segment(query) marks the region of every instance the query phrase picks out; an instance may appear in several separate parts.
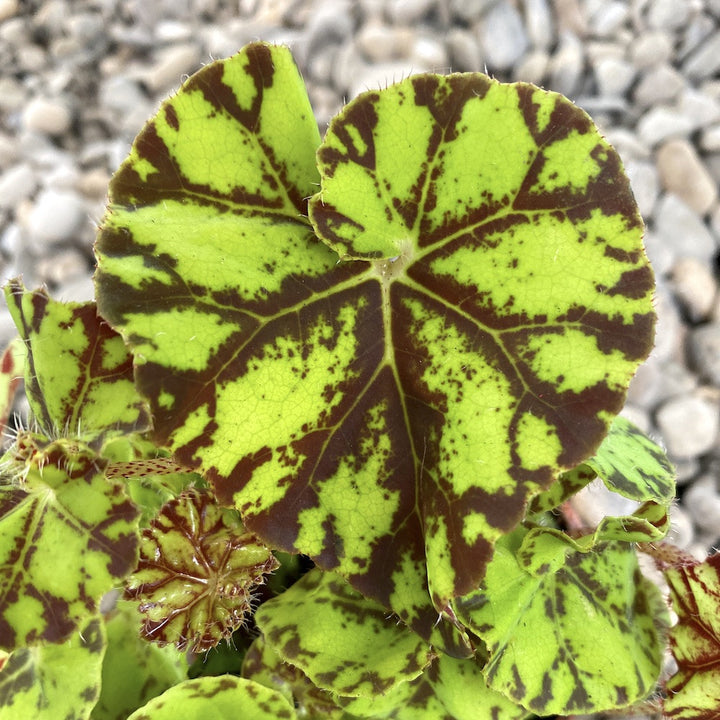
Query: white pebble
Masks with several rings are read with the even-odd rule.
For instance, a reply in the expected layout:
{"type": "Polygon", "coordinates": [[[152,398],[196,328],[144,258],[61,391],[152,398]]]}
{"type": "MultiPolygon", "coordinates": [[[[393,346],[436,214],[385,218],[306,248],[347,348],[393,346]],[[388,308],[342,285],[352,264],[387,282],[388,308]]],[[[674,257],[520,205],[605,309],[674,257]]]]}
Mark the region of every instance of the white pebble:
{"type": "Polygon", "coordinates": [[[700,215],[706,214],[716,201],[718,197],[718,191],[715,183],[695,151],[694,147],[687,139],[674,139],[666,141],[658,150],[656,162],[661,183],[666,190],[676,195],[691,208],[700,215]]]}
{"type": "Polygon", "coordinates": [[[720,70],[720,32],[714,34],[704,42],[687,58],[683,64],[683,73],[687,75],[694,80],[700,80],[711,77],[720,70]]]}
{"type": "Polygon", "coordinates": [[[35,175],[31,167],[28,163],[21,163],[12,167],[0,175],[0,209],[11,209],[25,199],[31,197],[37,186],[35,175]]]}
{"type": "Polygon", "coordinates": [[[84,207],[80,198],[74,191],[49,188],[44,190],[39,194],[29,215],[27,225],[27,230],[31,243],[40,250],[44,245],[72,241],[86,218],[84,207]]]}
{"type": "Polygon", "coordinates": [[[702,133],[700,139],[700,146],[705,152],[714,153],[720,152],[720,123],[717,124],[705,129],[702,133]]]}
{"type": "Polygon", "coordinates": [[[632,190],[639,208],[643,217],[647,219],[652,216],[659,193],[659,181],[657,172],[655,166],[650,162],[638,160],[631,158],[625,162],[625,169],[630,181],[632,190]]]}
{"type": "Polygon", "coordinates": [[[673,193],[667,193],[659,201],[654,220],[656,234],[661,242],[665,243],[675,257],[696,257],[700,262],[709,266],[712,264],[716,251],[715,240],[703,221],[686,203],[673,193]]]}
{"type": "Polygon", "coordinates": [[[474,71],[481,71],[483,66],[482,56],[478,42],[474,35],[467,31],[459,28],[453,28],[447,33],[446,42],[452,65],[452,70],[461,72],[474,71]]]}
{"type": "Polygon", "coordinates": [[[694,129],[694,124],[692,120],[679,113],[676,109],[662,105],[650,108],[639,120],[637,126],[637,132],[640,138],[651,147],[662,141],[672,137],[683,137],[689,135],[694,129]]]}
{"type": "Polygon", "coordinates": [[[164,48],[158,52],[154,63],[151,68],[143,73],[142,78],[150,89],[157,92],[180,84],[184,75],[193,73],[197,70],[201,59],[199,48],[193,44],[188,44],[164,48]]]}
{"type": "Polygon", "coordinates": [[[683,25],[687,20],[690,10],[688,0],[652,0],[647,15],[648,24],[654,29],[673,30],[683,25]]]}
{"type": "Polygon", "coordinates": [[[58,136],[64,134],[69,129],[71,121],[71,114],[66,105],[62,101],[49,99],[41,97],[36,97],[31,100],[26,107],[22,119],[23,125],[27,130],[51,136],[58,136]]]}
{"type": "Polygon", "coordinates": [[[685,84],[685,80],[677,70],[667,63],[662,63],[648,69],[641,77],[634,90],[633,95],[635,103],[643,107],[647,107],[674,100],[685,84]]]}
{"type": "Polygon", "coordinates": [[[559,46],[555,54],[551,57],[549,67],[550,81],[549,85],[551,89],[561,93],[572,99],[578,90],[583,71],[584,57],[583,46],[577,36],[571,33],[566,32],[562,34],[559,46]]]}
{"type": "Polygon", "coordinates": [[[674,46],[674,40],[671,34],[665,31],[643,32],[633,44],[631,48],[631,52],[633,64],[638,68],[648,68],[664,62],[669,62],[672,58],[674,46]]]}
{"type": "Polygon", "coordinates": [[[696,258],[678,258],[672,269],[670,277],[670,285],[678,301],[691,321],[695,323],[703,321],[707,319],[713,307],[717,291],[717,284],[712,273],[706,264],[699,262],[696,258]]]}
{"type": "Polygon", "coordinates": [[[532,47],[546,50],[550,48],[554,41],[556,36],[553,15],[548,4],[547,0],[525,0],[524,4],[525,12],[525,23],[530,41],[532,47]]]}
{"type": "Polygon", "coordinates": [[[594,68],[594,73],[597,81],[599,93],[603,96],[620,96],[624,95],[632,83],[634,79],[636,72],[635,68],[629,63],[624,60],[608,57],[598,61],[594,68]]]}
{"type": "Polygon", "coordinates": [[[18,12],[19,8],[19,4],[18,0],[0,0],[0,22],[4,21],[14,16],[18,12]]]}
{"type": "Polygon", "coordinates": [[[410,25],[419,21],[428,13],[435,4],[435,0],[390,0],[387,5],[387,10],[389,15],[393,22],[399,25],[410,25]]]}
{"type": "Polygon", "coordinates": [[[720,530],[720,497],[714,476],[707,474],[696,480],[686,491],[684,495],[684,504],[697,526],[704,530],[716,533],[720,530]]]}
{"type": "Polygon", "coordinates": [[[720,420],[717,403],[713,402],[696,392],[691,395],[679,396],[669,400],[661,406],[656,415],[656,420],[670,455],[680,458],[690,458],[707,453],[715,444],[720,424],[720,420]]]}
{"type": "Polygon", "coordinates": [[[505,1],[501,1],[491,7],[489,11],[484,15],[480,31],[480,39],[483,50],[490,72],[510,69],[523,55],[527,51],[528,41],[522,19],[516,8],[505,1]]]}

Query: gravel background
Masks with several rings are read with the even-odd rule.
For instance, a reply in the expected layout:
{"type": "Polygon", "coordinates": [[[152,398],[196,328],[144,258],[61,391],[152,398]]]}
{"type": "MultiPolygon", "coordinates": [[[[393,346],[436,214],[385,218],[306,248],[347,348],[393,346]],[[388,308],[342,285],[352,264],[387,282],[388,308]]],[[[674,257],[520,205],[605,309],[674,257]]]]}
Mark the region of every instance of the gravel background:
{"type": "MultiPolygon", "coordinates": [[[[623,158],[647,226],[646,245],[657,274],[659,327],[656,348],[632,384],[626,414],[663,443],[678,468],[680,501],[674,511],[673,541],[701,556],[720,539],[720,442],[720,298],[717,285],[720,232],[720,0],[241,0],[227,3],[220,0],[0,0],[0,270],[3,280],[23,273],[27,287],[45,283],[57,298],[81,300],[91,298],[92,244],[96,224],[102,216],[107,183],[145,120],[185,76],[213,58],[229,56],[253,38],[289,43],[306,79],[321,129],[347,98],[422,70],[454,71],[484,70],[502,80],[527,80],[565,94],[590,113],[623,158]]],[[[591,491],[586,512],[616,510],[600,492],[591,491]]],[[[4,344],[14,332],[6,310],[0,311],[0,339],[4,344]]]]}

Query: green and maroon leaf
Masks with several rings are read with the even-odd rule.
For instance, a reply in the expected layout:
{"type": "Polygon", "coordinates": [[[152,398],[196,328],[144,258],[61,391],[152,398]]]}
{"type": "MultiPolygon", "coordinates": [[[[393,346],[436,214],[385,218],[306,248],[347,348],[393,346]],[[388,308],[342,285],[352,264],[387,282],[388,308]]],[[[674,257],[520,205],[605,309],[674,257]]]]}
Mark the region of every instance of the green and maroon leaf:
{"type": "Polygon", "coordinates": [[[455,602],[460,619],[486,642],[490,658],[483,672],[490,687],[539,715],[587,713],[626,707],[645,698],[653,690],[661,669],[667,614],[658,588],[640,573],[633,548],[627,543],[608,543],[595,546],[592,552],[574,552],[564,539],[548,530],[544,542],[535,542],[536,551],[543,555],[527,569],[517,561],[527,530],[520,529],[500,541],[481,588],[455,602]]]}
{"type": "Polygon", "coordinates": [[[0,720],[88,720],[100,695],[102,666],[105,649],[105,634],[103,624],[99,617],[93,617],[81,630],[74,632],[66,642],[59,644],[52,643],[30,648],[20,648],[14,651],[0,674],[0,720]]]}
{"type": "Polygon", "coordinates": [[[98,314],[94,303],[63,303],[52,300],[44,290],[26,291],[20,280],[14,279],[5,288],[5,296],[14,321],[27,346],[27,359],[25,371],[25,389],[33,416],[48,437],[69,432],[89,440],[113,430],[122,433],[146,429],[148,424],[147,409],[134,388],[132,358],[120,336],[98,314]]]}
{"type": "Polygon", "coordinates": [[[242,676],[279,692],[295,707],[300,718],[321,718],[325,720],[344,720],[355,717],[344,712],[337,704],[333,695],[329,692],[318,687],[297,667],[281,659],[280,655],[267,644],[262,635],[254,640],[245,657],[242,670],[242,676]]]}
{"type": "Polygon", "coordinates": [[[130,715],[126,720],[207,720],[211,718],[241,718],[245,720],[297,720],[297,715],[294,709],[280,693],[250,680],[229,675],[213,677],[204,677],[186,681],[174,686],[130,715]]]}
{"type": "Polygon", "coordinates": [[[528,515],[550,511],[555,509],[586,486],[597,477],[595,472],[586,464],[582,464],[561,474],[555,482],[546,490],[533,497],[528,507],[528,515]]]}
{"type": "Polygon", "coordinates": [[[338,701],[354,715],[375,720],[461,720],[522,720],[529,716],[528,712],[501,694],[489,688],[482,674],[482,665],[473,659],[459,660],[443,654],[416,680],[398,686],[384,696],[375,698],[342,698],[338,701]]]}
{"type": "Polygon", "coordinates": [[[528,498],[594,453],[623,402],[629,378],[652,344],[652,275],[641,244],[642,224],[618,158],[585,114],[560,97],[525,85],[502,85],[479,75],[421,76],[354,100],[332,125],[320,152],[323,191],[310,203],[311,218],[324,240],[343,254],[380,260],[338,263],[336,253],[315,238],[303,215],[318,178],[313,158],[318,136],[302,84],[286,50],[254,43],[232,59],[210,65],[188,81],[144,129],[111,185],[111,202],[97,246],[100,311],[129,339],[136,357],[138,385],[152,406],[156,441],[171,448],[179,462],[202,470],[222,502],[235,503],[248,527],[273,548],[309,554],[322,569],[337,571],[364,594],[391,609],[432,643],[458,655],[469,654],[468,644],[445,614],[449,599],[476,587],[492,554],[492,544],[522,519],[528,498]]]}
{"type": "Polygon", "coordinates": [[[386,612],[383,606],[352,589],[344,579],[334,574],[314,569],[279,596],[263,604],[256,613],[255,621],[264,634],[267,643],[286,661],[297,667],[317,686],[337,695],[350,696],[371,696],[383,694],[398,684],[417,677],[436,655],[428,644],[386,612]]]}
{"type": "Polygon", "coordinates": [[[667,694],[663,703],[664,715],[669,718],[684,720],[718,720],[720,704],[720,554],[715,554],[700,563],[667,569],[664,573],[670,589],[672,606],[678,617],[678,622],[670,631],[671,649],[679,669],[666,683],[667,694]]]}
{"type": "Polygon", "coordinates": [[[105,479],[103,464],[88,447],[59,439],[31,458],[24,484],[0,486],[0,647],[8,650],[48,642],[61,642],[76,631],[78,624],[95,614],[100,597],[113,587],[136,566],[138,549],[137,510],[126,496],[122,484],[105,479]]]}
{"type": "Polygon", "coordinates": [[[100,695],[92,714],[92,720],[125,720],[129,714],[173,685],[186,679],[187,663],[185,655],[170,646],[162,648],[139,637],[136,629],[140,621],[136,607],[127,602],[120,601],[106,625],[107,645],[102,666],[102,683],[100,695]]]}
{"type": "Polygon", "coordinates": [[[653,502],[669,504],[675,496],[675,471],[662,449],[626,418],[619,416],[614,419],[607,436],[598,449],[597,453],[587,461],[587,465],[600,477],[609,489],[638,502],[653,502]]]}
{"type": "Polygon", "coordinates": [[[142,637],[162,645],[173,643],[180,650],[187,648],[197,653],[207,650],[230,637],[245,621],[250,610],[254,591],[264,580],[264,576],[280,565],[269,550],[244,528],[236,511],[220,508],[210,491],[191,489],[164,505],[159,514],[142,533],[139,562],[136,571],[127,579],[126,596],[139,601],[139,610],[145,617],[142,626],[142,637]]]}

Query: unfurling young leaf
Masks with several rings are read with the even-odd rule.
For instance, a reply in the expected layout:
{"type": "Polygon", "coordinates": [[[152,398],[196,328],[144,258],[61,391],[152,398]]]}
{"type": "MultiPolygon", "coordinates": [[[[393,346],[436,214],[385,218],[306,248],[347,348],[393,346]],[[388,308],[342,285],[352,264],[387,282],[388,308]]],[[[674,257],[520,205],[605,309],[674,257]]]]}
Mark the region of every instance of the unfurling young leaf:
{"type": "Polygon", "coordinates": [[[321,568],[341,573],[358,591],[391,609],[427,640],[459,657],[472,654],[468,640],[452,622],[448,601],[478,587],[497,540],[521,522],[528,500],[596,451],[623,402],[629,379],[650,350],[653,336],[653,276],[642,246],[642,223],[619,159],[584,113],[561,96],[521,83],[506,86],[479,74],[415,76],[382,91],[362,93],[333,121],[314,161],[319,137],[302,81],[287,49],[254,42],[233,58],[209,65],[186,82],[147,125],[111,184],[109,208],[97,243],[99,311],[130,341],[140,389],[151,405],[156,441],[212,482],[218,499],[239,509],[248,528],[273,548],[308,554],[321,568]]]}
{"type": "Polygon", "coordinates": [[[666,683],[667,695],[663,703],[664,716],[676,720],[718,720],[720,704],[720,554],[715,554],[701,563],[672,567],[664,571],[669,586],[673,608],[678,616],[678,622],[670,631],[671,649],[679,669],[666,683]]]}
{"type": "Polygon", "coordinates": [[[244,621],[251,608],[253,591],[278,564],[270,550],[244,529],[235,511],[220,508],[210,492],[192,489],[164,505],[159,514],[142,533],[139,564],[127,583],[126,596],[139,601],[139,609],[145,616],[141,632],[145,638],[163,645],[173,643],[181,650],[187,648],[197,653],[207,650],[230,636],[244,621]]]}

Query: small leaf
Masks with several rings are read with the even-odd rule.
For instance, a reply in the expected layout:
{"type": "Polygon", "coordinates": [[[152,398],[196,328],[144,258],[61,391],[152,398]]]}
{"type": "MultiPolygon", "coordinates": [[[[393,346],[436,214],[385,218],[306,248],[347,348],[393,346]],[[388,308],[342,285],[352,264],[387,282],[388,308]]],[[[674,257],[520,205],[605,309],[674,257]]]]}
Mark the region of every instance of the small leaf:
{"type": "Polygon", "coordinates": [[[596,476],[595,472],[586,464],[582,464],[561,474],[557,480],[551,485],[549,489],[537,495],[532,499],[528,509],[528,514],[540,513],[550,511],[556,508],[590,483],[596,476]]]}
{"type": "Polygon", "coordinates": [[[185,681],[171,688],[129,716],[127,720],[196,720],[243,718],[241,720],[296,720],[297,716],[293,708],[281,694],[252,681],[228,675],[214,677],[205,677],[185,681]]]}
{"type": "Polygon", "coordinates": [[[0,674],[0,720],[88,720],[100,694],[102,661],[105,650],[104,624],[96,616],[79,632],[74,633],[72,638],[61,644],[49,644],[32,648],[21,648],[14,651],[0,674]]]}
{"type": "Polygon", "coordinates": [[[119,434],[146,429],[148,424],[147,411],[134,386],[132,360],[121,337],[99,316],[94,303],[61,303],[50,299],[44,290],[27,292],[19,280],[11,280],[5,288],[5,294],[11,314],[20,333],[27,345],[27,361],[25,377],[25,389],[33,416],[49,438],[60,432],[80,433],[87,441],[107,431],[115,431],[119,434]]]}
{"type": "Polygon", "coordinates": [[[609,489],[638,502],[650,501],[669,504],[675,496],[675,470],[662,450],[639,429],[621,415],[614,419],[607,436],[598,449],[597,453],[585,463],[604,481],[609,489]]]}
{"type": "Polygon", "coordinates": [[[138,545],[137,510],[126,496],[122,484],[105,479],[102,463],[90,449],[59,439],[38,452],[30,462],[26,479],[23,485],[0,485],[0,647],[9,650],[46,641],[61,642],[74,632],[78,624],[95,613],[99,599],[136,566],[138,545]]]}
{"type": "Polygon", "coordinates": [[[138,637],[137,631],[138,617],[137,610],[128,603],[120,602],[106,625],[107,647],[102,667],[102,687],[99,700],[92,712],[91,720],[125,720],[129,714],[173,685],[185,679],[187,668],[186,658],[173,647],[161,648],[138,637]]]}
{"type": "Polygon", "coordinates": [[[701,563],[665,569],[665,577],[669,585],[673,609],[678,614],[678,622],[670,631],[671,648],[679,670],[666,683],[667,695],[663,704],[664,715],[670,718],[684,720],[718,720],[720,704],[720,554],[714,554],[701,563]]]}
{"type": "Polygon", "coordinates": [[[326,720],[343,720],[349,716],[336,704],[332,693],[317,687],[298,667],[284,661],[266,642],[261,635],[253,643],[246,655],[243,665],[242,676],[255,681],[279,692],[296,708],[299,717],[316,718],[326,720]]]}
{"type": "Polygon", "coordinates": [[[338,695],[351,696],[371,696],[384,693],[396,685],[418,676],[434,657],[432,649],[416,635],[392,618],[383,607],[357,593],[341,577],[316,569],[309,572],[285,592],[260,606],[254,619],[263,632],[267,642],[284,660],[298,667],[317,686],[338,695]]]}
{"type": "Polygon", "coordinates": [[[253,591],[278,564],[272,553],[242,526],[236,512],[220,508],[210,492],[191,489],[166,504],[159,514],[143,532],[137,569],[127,581],[126,596],[140,601],[139,609],[145,616],[142,631],[144,637],[160,644],[174,643],[179,650],[188,648],[197,653],[215,646],[243,624],[246,614],[250,611],[253,591]]]}
{"type": "Polygon", "coordinates": [[[624,543],[609,543],[596,546],[592,552],[580,553],[551,531],[545,533],[545,542],[535,544],[542,557],[530,565],[531,575],[517,561],[527,531],[521,528],[499,544],[481,589],[455,602],[459,618],[486,642],[490,657],[484,671],[489,686],[539,715],[587,713],[626,707],[645,698],[655,686],[662,664],[663,624],[667,622],[663,600],[656,586],[641,575],[632,546],[624,543]]]}

